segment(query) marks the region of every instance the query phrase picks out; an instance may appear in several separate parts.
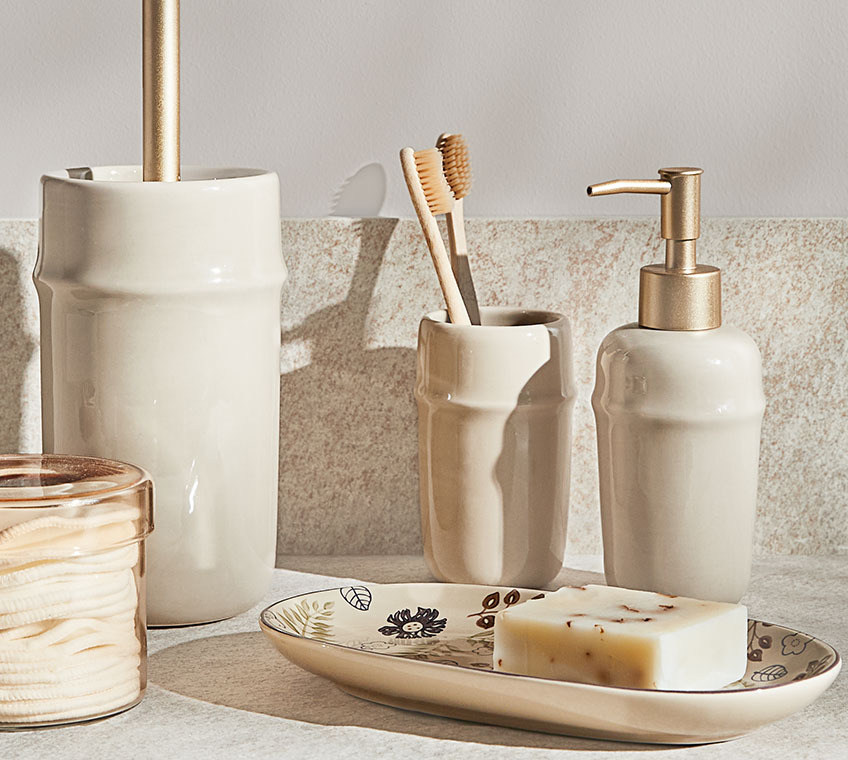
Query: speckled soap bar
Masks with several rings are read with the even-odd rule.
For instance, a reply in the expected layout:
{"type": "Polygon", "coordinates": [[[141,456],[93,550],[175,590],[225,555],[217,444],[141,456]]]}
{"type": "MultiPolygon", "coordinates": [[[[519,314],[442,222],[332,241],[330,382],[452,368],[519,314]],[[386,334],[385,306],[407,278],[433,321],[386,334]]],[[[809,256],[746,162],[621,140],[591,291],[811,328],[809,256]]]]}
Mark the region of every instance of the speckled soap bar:
{"type": "Polygon", "coordinates": [[[605,586],[588,585],[583,587],[565,587],[540,599],[532,600],[499,613],[495,620],[493,660],[496,670],[546,678],[614,686],[668,690],[705,690],[718,689],[742,677],[746,669],[747,609],[742,606],[605,586]]]}

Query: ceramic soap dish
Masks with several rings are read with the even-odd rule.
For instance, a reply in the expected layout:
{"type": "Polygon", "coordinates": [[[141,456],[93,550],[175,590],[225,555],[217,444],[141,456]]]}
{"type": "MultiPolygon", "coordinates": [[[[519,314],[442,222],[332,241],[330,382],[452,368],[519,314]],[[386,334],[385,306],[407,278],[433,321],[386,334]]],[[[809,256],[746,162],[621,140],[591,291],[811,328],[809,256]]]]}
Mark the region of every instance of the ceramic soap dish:
{"type": "Polygon", "coordinates": [[[447,717],[551,733],[627,741],[668,744],[710,743],[735,738],[799,711],[820,696],[835,679],[842,665],[838,653],[826,642],[784,626],[749,619],[747,672],[741,680],[718,691],[663,691],[582,684],[493,672],[492,659],[494,613],[542,593],[536,590],[474,585],[424,583],[420,584],[371,584],[335,588],[289,597],[266,608],[259,617],[262,629],[284,656],[302,668],[333,681],[346,692],[378,703],[447,717]]]}

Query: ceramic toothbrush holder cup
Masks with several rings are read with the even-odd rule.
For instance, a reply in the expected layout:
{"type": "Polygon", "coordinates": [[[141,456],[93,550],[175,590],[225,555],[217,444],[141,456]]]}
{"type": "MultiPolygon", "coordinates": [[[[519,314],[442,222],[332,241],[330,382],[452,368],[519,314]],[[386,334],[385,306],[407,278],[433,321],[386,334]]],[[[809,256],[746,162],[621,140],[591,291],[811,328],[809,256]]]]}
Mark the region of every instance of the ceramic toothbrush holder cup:
{"type": "Polygon", "coordinates": [[[565,547],[569,493],[574,389],[570,324],[562,314],[484,306],[480,326],[459,326],[449,323],[443,310],[426,315],[420,322],[415,393],[418,407],[420,499],[424,555],[431,570],[438,579],[451,582],[538,587],[550,582],[562,568],[565,547]]]}
{"type": "Polygon", "coordinates": [[[262,598],[269,584],[275,560],[278,479],[280,296],[285,273],[281,250],[278,176],[261,170],[183,168],[180,182],[142,182],[140,167],[96,167],[52,173],[42,178],[43,202],[39,254],[34,277],[40,301],[41,333],[43,443],[45,451],[105,457],[136,463],[152,473],[156,486],[157,530],[148,544],[148,621],[154,625],[175,625],[215,621],[245,611],[262,598]]]}

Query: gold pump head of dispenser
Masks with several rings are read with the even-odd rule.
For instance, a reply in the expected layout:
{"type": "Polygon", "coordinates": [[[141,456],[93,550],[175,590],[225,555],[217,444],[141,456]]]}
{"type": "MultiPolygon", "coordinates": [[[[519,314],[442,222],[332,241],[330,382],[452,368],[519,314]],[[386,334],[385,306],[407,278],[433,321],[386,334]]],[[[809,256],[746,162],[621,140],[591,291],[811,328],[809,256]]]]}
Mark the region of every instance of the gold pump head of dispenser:
{"type": "Polygon", "coordinates": [[[665,264],[650,264],[640,269],[639,325],[647,328],[683,331],[712,329],[721,326],[721,297],[720,270],[715,267],[696,263],[696,241],[700,234],[700,181],[703,169],[687,167],[675,167],[659,169],[660,179],[646,180],[614,180],[589,186],[586,193],[591,196],[623,193],[656,194],[661,195],[661,234],[666,243],[665,264]]]}

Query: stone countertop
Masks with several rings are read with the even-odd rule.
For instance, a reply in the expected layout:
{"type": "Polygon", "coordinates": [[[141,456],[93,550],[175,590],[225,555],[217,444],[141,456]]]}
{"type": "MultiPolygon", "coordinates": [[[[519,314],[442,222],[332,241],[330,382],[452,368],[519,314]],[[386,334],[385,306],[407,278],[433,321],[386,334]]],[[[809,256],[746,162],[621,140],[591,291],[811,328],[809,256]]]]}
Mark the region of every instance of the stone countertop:
{"type": "MultiPolygon", "coordinates": [[[[609,742],[541,734],[434,717],[373,704],[345,694],[329,682],[295,667],[277,653],[258,628],[259,611],[273,601],[298,593],[325,588],[350,577],[371,582],[410,582],[432,580],[419,556],[354,557],[285,557],[264,602],[249,612],[219,624],[149,631],[149,687],[142,704],[125,713],[86,725],[0,734],[0,757],[4,760],[161,758],[248,758],[259,757],[335,758],[478,758],[482,759],[555,757],[555,751],[566,750],[585,758],[600,758],[614,752],[617,758],[644,757],[644,753],[681,758],[824,758],[842,756],[848,743],[848,724],[844,719],[848,690],[844,673],[820,699],[800,713],[740,739],[724,743],[681,748],[609,742]]],[[[848,604],[848,556],[785,556],[756,559],[750,592],[744,600],[753,617],[789,625],[828,641],[842,653],[848,651],[845,615],[848,604]]],[[[554,585],[602,582],[600,557],[572,556],[554,585]]]]}

